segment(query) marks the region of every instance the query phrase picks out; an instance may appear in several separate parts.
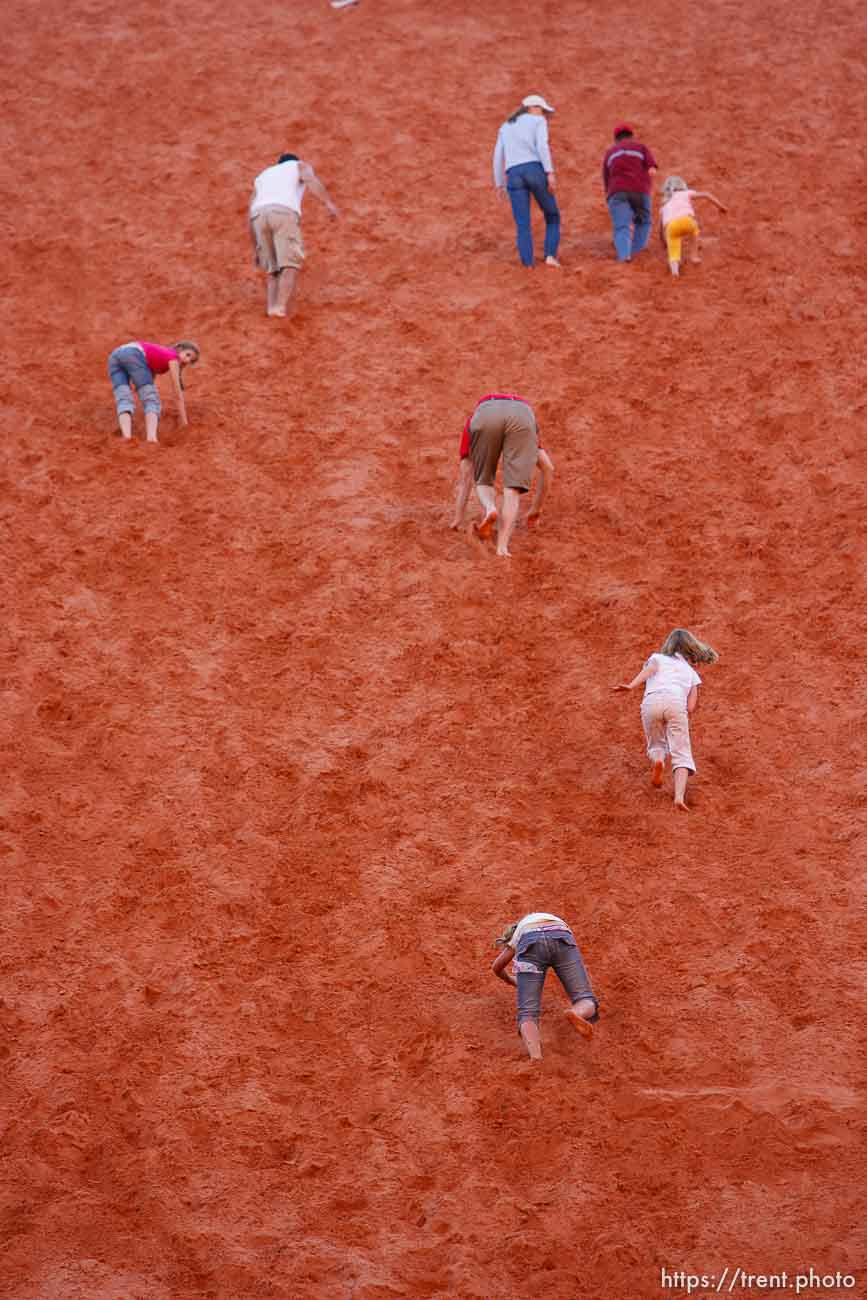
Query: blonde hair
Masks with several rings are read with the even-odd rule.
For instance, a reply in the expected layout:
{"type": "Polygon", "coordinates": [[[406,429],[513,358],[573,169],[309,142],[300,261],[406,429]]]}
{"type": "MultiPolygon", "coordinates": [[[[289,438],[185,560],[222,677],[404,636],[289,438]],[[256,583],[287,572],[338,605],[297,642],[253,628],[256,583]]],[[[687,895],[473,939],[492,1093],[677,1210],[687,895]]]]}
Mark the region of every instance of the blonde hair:
{"type": "Polygon", "coordinates": [[[667,178],[663,185],[661,195],[661,203],[664,204],[668,202],[674,192],[686,190],[689,188],[685,180],[678,176],[674,175],[667,178]]]}
{"type": "Polygon", "coordinates": [[[718,661],[719,655],[713,648],[699,640],[685,628],[675,628],[668,635],[661,648],[660,653],[670,656],[680,654],[692,663],[701,663],[712,664],[718,661]]]}

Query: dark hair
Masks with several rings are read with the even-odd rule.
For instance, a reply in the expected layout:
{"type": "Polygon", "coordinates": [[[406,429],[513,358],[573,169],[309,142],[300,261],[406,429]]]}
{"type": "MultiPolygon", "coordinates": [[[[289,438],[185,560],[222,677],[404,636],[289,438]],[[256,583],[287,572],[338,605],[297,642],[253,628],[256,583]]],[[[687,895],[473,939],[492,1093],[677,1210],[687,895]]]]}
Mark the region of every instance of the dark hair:
{"type": "Polygon", "coordinates": [[[633,131],[629,129],[618,131],[614,137],[615,141],[634,136],[633,135],[633,131]]]}
{"type": "Polygon", "coordinates": [[[282,153],[277,160],[277,165],[292,161],[300,161],[297,155],[293,153],[282,153]]]}
{"type": "Polygon", "coordinates": [[[507,119],[507,122],[512,123],[516,121],[520,116],[525,114],[528,112],[528,108],[522,105],[507,119]]]}

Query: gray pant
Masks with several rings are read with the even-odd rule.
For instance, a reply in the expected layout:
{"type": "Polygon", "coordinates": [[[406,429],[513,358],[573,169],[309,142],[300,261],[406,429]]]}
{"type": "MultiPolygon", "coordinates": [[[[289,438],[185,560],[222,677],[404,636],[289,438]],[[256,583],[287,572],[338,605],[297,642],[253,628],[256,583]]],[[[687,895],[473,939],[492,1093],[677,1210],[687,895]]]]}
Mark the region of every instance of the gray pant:
{"type": "Polygon", "coordinates": [[[154,382],[154,377],[142,351],[135,346],[125,345],[113,350],[108,360],[108,371],[114,393],[117,415],[134,413],[135,404],[131,386],[136,389],[145,412],[160,414],[161,404],[158,390],[154,382]]]}
{"type": "Polygon", "coordinates": [[[579,950],[572,935],[566,931],[560,932],[559,937],[554,937],[549,933],[532,931],[524,935],[514,963],[517,983],[517,1025],[527,1020],[538,1022],[540,1016],[542,991],[548,968],[553,968],[572,1004],[584,999],[590,999],[598,1006],[579,950]]]}

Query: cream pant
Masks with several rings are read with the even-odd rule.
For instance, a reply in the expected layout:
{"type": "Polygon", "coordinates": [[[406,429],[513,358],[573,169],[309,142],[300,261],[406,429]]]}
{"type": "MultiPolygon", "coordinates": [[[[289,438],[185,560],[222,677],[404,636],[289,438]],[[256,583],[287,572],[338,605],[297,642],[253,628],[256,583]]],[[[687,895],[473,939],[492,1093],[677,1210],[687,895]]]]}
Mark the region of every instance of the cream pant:
{"type": "Polygon", "coordinates": [[[685,767],[692,773],[696,772],[691,749],[686,701],[678,694],[657,692],[642,698],[641,717],[647,743],[647,754],[651,761],[663,760],[670,754],[672,770],[685,767]]]}

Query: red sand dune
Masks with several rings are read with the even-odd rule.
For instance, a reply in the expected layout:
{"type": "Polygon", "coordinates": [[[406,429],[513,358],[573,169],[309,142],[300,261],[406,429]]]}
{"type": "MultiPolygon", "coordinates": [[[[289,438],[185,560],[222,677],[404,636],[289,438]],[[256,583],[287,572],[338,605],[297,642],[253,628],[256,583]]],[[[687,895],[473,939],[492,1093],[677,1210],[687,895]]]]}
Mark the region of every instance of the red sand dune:
{"type": "Polygon", "coordinates": [[[1,395],[5,409],[2,872],[3,1296],[19,1300],[491,1300],[508,1292],[560,1300],[650,1300],[667,1294],[660,1271],[857,1275],[803,1296],[864,1297],[862,1097],[864,964],[856,907],[863,895],[865,254],[863,5],[720,1],[679,11],[663,4],[369,1],[337,13],[324,1],[178,6],[49,0],[20,7],[6,37],[2,180],[7,325],[1,395]],[[461,423],[490,388],[523,391],[534,401],[558,477],[541,529],[516,535],[512,563],[446,526],[461,423]],[[614,121],[625,116],[670,170],[720,195],[730,215],[707,209],[705,264],[673,286],[658,242],[631,268],[614,264],[597,170],[614,121]],[[563,1022],[559,988],[547,989],[542,1069],[523,1059],[509,991],[488,974],[500,925],[541,905],[574,923],[604,1011],[589,1046],[563,1022]],[[678,623],[718,646],[693,729],[698,766],[688,818],[649,783],[635,698],[610,693],[678,623]],[[529,90],[549,96],[564,229],[562,272],[519,269],[510,218],[490,188],[490,153],[498,124],[529,90]],[[336,224],[310,199],[299,313],[286,324],[266,319],[243,216],[254,174],[291,148],[316,165],[345,214],[336,224]],[[115,435],[106,354],[124,339],[187,337],[204,347],[188,386],[189,429],[166,413],[161,448],[124,447],[115,435]]]}

